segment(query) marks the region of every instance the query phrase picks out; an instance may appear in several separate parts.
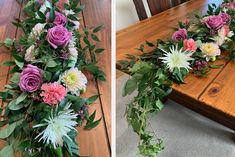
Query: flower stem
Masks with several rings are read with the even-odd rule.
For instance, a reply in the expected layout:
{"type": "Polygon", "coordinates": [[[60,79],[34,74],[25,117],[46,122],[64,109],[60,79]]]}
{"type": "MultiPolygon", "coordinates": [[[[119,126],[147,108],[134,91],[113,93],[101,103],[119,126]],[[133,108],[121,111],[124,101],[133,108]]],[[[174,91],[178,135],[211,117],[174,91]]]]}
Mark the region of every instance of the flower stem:
{"type": "Polygon", "coordinates": [[[56,152],[57,157],[63,157],[62,148],[61,147],[57,147],[59,148],[55,149],[55,154],[56,152]]]}

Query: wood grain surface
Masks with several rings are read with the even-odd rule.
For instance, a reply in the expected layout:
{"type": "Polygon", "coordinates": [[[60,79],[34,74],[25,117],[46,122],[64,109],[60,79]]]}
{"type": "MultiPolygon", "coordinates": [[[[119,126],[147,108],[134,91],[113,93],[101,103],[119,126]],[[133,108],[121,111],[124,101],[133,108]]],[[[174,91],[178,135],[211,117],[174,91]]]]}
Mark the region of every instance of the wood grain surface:
{"type": "MultiPolygon", "coordinates": [[[[229,60],[218,60],[213,64],[224,64],[224,66],[219,69],[212,69],[208,77],[204,78],[199,78],[192,74],[188,75],[185,80],[185,84],[181,85],[173,85],[174,93],[170,97],[176,101],[220,123],[235,130],[235,103],[234,99],[235,95],[233,81],[235,81],[235,74],[233,73],[235,66],[231,66],[235,63],[230,63],[229,60]],[[211,111],[205,111],[209,109],[211,111]]],[[[140,44],[144,44],[146,40],[154,43],[157,39],[166,39],[170,38],[173,31],[173,27],[177,26],[178,21],[187,19],[188,18],[192,18],[194,13],[204,13],[207,9],[208,4],[214,3],[217,5],[221,4],[223,0],[191,0],[191,1],[184,3],[152,17],[135,24],[117,32],[116,37],[117,37],[116,56],[116,61],[120,60],[125,59],[125,54],[140,54],[136,49],[140,44]]],[[[150,48],[147,48],[146,51],[150,51],[150,48]]],[[[222,54],[225,55],[225,52],[222,54]]]]}
{"type": "MultiPolygon", "coordinates": [[[[100,24],[104,24],[106,28],[104,30],[105,33],[101,35],[101,40],[103,41],[100,46],[106,49],[105,53],[100,56],[104,57],[98,57],[98,61],[106,64],[100,64],[101,68],[107,73],[108,82],[102,84],[93,78],[91,75],[87,74],[88,80],[89,81],[87,91],[82,97],[89,97],[93,95],[102,94],[102,91],[106,91],[104,93],[105,98],[100,97],[90,108],[89,111],[92,112],[97,109],[97,115],[96,119],[102,118],[101,122],[95,129],[88,131],[83,130],[82,127],[78,128],[78,140],[80,152],[81,156],[100,157],[111,157],[111,148],[110,144],[111,138],[111,90],[111,74],[110,70],[111,66],[111,60],[109,59],[111,55],[110,49],[111,43],[110,39],[111,31],[110,19],[111,13],[111,7],[110,3],[104,3],[98,0],[96,4],[93,3],[81,2],[86,5],[86,9],[96,7],[98,3],[100,3],[99,8],[103,5],[106,6],[105,9],[110,9],[102,12],[97,12],[91,13],[96,10],[85,11],[80,15],[81,21],[81,29],[84,27],[96,26],[100,24]],[[106,21],[99,21],[98,23],[97,17],[103,17],[106,16],[106,21]],[[86,18],[94,22],[87,25],[86,22],[86,18]],[[91,14],[102,14],[102,15],[91,16],[91,14]],[[102,105],[105,104],[105,107],[102,105]],[[105,16],[103,13],[105,12],[105,16]],[[101,88],[102,90],[98,89],[101,88]]],[[[20,36],[23,34],[20,30],[16,34],[16,28],[10,23],[14,17],[20,17],[20,10],[21,8],[17,0],[0,0],[0,40],[1,42],[7,37],[15,38],[20,36]],[[8,13],[10,9],[10,14],[5,14],[7,11],[8,13]]],[[[8,79],[8,74],[9,68],[1,66],[0,69],[0,90],[4,89],[4,85],[5,85],[8,79]]],[[[1,48],[0,55],[0,62],[7,60],[11,58],[9,50],[5,48],[1,48]]],[[[4,144],[4,142],[0,142],[1,148],[4,144]]],[[[24,18],[23,16],[20,18],[24,18]]]]}

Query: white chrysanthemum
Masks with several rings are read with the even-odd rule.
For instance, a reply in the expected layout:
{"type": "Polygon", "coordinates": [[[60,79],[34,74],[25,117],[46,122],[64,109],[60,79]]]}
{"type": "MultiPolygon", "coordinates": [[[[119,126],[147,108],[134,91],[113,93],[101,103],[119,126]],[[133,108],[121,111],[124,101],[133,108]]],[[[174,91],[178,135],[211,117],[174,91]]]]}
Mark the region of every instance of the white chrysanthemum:
{"type": "Polygon", "coordinates": [[[31,62],[35,60],[35,56],[34,53],[35,49],[35,45],[32,45],[26,50],[25,59],[27,62],[31,62]]]}
{"type": "Polygon", "coordinates": [[[48,144],[52,144],[54,148],[63,146],[63,137],[66,137],[71,140],[68,134],[71,130],[75,130],[76,132],[76,128],[75,128],[77,124],[76,120],[77,118],[77,114],[74,113],[72,109],[71,111],[69,108],[70,105],[69,104],[64,110],[57,113],[56,114],[57,111],[56,110],[54,114],[52,109],[52,111],[51,116],[47,119],[43,120],[46,122],[44,123],[33,126],[33,128],[45,127],[46,126],[45,130],[40,133],[36,138],[37,140],[40,136],[39,142],[43,140],[44,143],[48,144]]]}
{"type": "Polygon", "coordinates": [[[174,69],[175,68],[179,68],[177,69],[184,68],[187,70],[191,69],[189,61],[194,59],[192,58],[191,57],[192,53],[186,52],[188,51],[183,51],[182,49],[178,50],[178,44],[175,48],[174,46],[170,48],[170,52],[166,52],[166,51],[162,49],[166,54],[165,53],[164,57],[160,57],[161,60],[162,58],[162,62],[166,64],[168,69],[172,72],[174,69]]]}
{"type": "Polygon", "coordinates": [[[73,28],[76,30],[80,28],[80,22],[78,21],[72,21],[75,26],[73,28]]]}
{"type": "Polygon", "coordinates": [[[61,77],[61,80],[66,87],[68,91],[69,91],[74,94],[79,95],[81,90],[85,90],[86,89],[87,81],[88,83],[86,76],[80,71],[76,68],[71,68],[71,69],[64,72],[61,77]]]}

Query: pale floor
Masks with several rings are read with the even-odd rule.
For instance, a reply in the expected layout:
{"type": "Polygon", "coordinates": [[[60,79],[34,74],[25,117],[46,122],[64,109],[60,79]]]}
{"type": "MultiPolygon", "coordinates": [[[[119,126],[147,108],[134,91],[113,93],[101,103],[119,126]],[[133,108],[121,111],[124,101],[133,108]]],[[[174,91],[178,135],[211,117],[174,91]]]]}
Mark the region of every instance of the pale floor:
{"type": "MultiPolygon", "coordinates": [[[[202,116],[193,112],[170,100],[165,103],[165,108],[157,115],[154,114],[150,116],[150,121],[154,129],[157,133],[165,142],[165,150],[158,157],[235,157],[235,144],[233,131],[225,127],[202,116]]],[[[125,104],[129,102],[134,95],[123,98],[121,95],[122,88],[124,83],[128,78],[130,76],[117,72],[117,106],[116,110],[117,114],[117,127],[116,141],[117,149],[117,157],[137,157],[137,140],[137,136],[133,133],[132,129],[127,126],[126,120],[124,115],[125,111],[125,104]]]]}

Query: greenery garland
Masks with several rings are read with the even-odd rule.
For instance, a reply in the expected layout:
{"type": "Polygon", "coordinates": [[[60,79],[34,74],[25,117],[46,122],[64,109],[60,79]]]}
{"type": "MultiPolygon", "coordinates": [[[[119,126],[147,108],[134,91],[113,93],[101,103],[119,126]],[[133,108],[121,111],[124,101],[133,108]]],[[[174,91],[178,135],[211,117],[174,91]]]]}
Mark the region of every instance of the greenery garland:
{"type": "Polygon", "coordinates": [[[12,57],[12,61],[7,61],[2,64],[11,67],[10,73],[12,74],[9,85],[5,85],[5,90],[0,93],[0,97],[5,104],[1,111],[2,116],[0,123],[0,139],[6,141],[6,145],[0,152],[0,156],[9,157],[13,157],[14,153],[18,152],[25,157],[45,157],[80,156],[77,141],[76,142],[77,131],[76,127],[81,125],[86,120],[85,130],[89,130],[97,126],[101,119],[96,120],[96,110],[90,115],[88,111],[89,105],[93,103],[100,95],[96,95],[86,98],[79,96],[86,92],[86,88],[88,81],[85,74],[91,73],[97,80],[105,81],[106,77],[105,73],[97,67],[96,53],[104,52],[104,48],[97,48],[96,43],[100,41],[96,34],[102,29],[102,25],[92,29],[84,28],[83,30],[79,28],[79,20],[78,15],[84,9],[79,0],[30,0],[25,4],[24,11],[28,16],[25,20],[17,19],[12,23],[23,30],[24,34],[18,40],[7,38],[1,45],[10,49],[12,57]]]}
{"type": "Polygon", "coordinates": [[[218,68],[222,65],[216,65],[212,63],[216,60],[223,59],[220,55],[222,51],[228,51],[229,55],[225,57],[235,61],[235,50],[234,46],[235,36],[235,1],[231,0],[225,0],[219,7],[214,4],[209,4],[207,13],[204,16],[196,15],[194,20],[187,20],[183,22],[179,22],[179,28],[177,28],[172,36],[172,38],[166,41],[157,40],[156,43],[146,42],[147,46],[153,49],[149,52],[145,52],[145,46],[141,45],[139,49],[141,53],[139,56],[127,55],[128,60],[121,60],[119,61],[121,68],[132,76],[126,83],[123,90],[123,97],[130,94],[137,89],[138,95],[126,106],[126,116],[128,124],[132,126],[133,130],[138,134],[139,138],[139,146],[138,146],[140,154],[144,156],[154,157],[158,155],[164,148],[162,140],[157,138],[155,134],[149,131],[148,130],[149,123],[148,118],[149,113],[156,113],[162,110],[163,106],[162,100],[172,91],[171,85],[174,83],[180,84],[184,83],[184,78],[188,75],[190,70],[196,75],[200,77],[206,77],[211,68],[218,68]]]}

